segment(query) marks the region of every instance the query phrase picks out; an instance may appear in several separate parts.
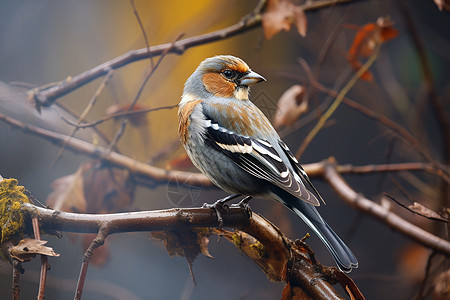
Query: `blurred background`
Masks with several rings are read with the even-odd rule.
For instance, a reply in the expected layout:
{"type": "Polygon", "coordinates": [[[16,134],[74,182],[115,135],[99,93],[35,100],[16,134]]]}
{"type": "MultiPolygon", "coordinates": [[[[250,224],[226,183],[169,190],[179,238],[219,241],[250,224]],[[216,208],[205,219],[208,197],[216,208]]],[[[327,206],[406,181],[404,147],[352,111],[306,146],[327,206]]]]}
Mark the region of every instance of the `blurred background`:
{"type": "MultiPolygon", "coordinates": [[[[357,1],[306,12],[308,25],[306,37],[301,37],[295,28],[266,40],[260,27],[228,39],[191,48],[181,55],[168,54],[145,87],[138,103],[143,109],[178,104],[184,82],[204,58],[219,54],[232,54],[245,60],[253,70],[264,76],[268,81],[253,88],[251,98],[272,118],[279,98],[293,84],[301,84],[308,90],[309,108],[305,115],[313,118],[298,129],[283,128],[284,140],[294,152],[316,122],[314,108],[332,99],[313,90],[298,60],[304,58],[320,82],[336,91],[343,87],[352,71],[346,58],[356,32],[355,26],[360,27],[381,17],[390,17],[400,35],[382,45],[378,59],[372,67],[373,82],[359,81],[347,95],[353,100],[397,122],[412,132],[438,161],[442,161],[443,147],[435,117],[427,105],[422,72],[416,49],[410,38],[401,5],[406,5],[425,47],[437,91],[447,113],[449,109],[450,20],[447,12],[440,12],[433,1],[416,0],[412,1],[357,1]]],[[[25,0],[21,1],[0,1],[0,82],[0,112],[24,122],[68,134],[72,128],[60,119],[61,111],[53,107],[37,113],[24,96],[27,89],[59,81],[83,72],[131,50],[145,47],[143,35],[129,1],[112,1],[25,0]]],[[[193,286],[185,258],[170,257],[161,242],[152,238],[149,233],[132,233],[109,236],[107,248],[96,265],[90,265],[83,299],[260,299],[280,299],[284,283],[270,282],[259,268],[224,239],[211,238],[210,251],[214,259],[199,256],[194,263],[197,286],[193,286]]],[[[417,295],[430,252],[372,218],[359,213],[345,204],[319,179],[312,180],[328,204],[320,209],[321,214],[350,247],[358,258],[360,267],[349,275],[368,299],[409,299],[417,295]]],[[[415,151],[394,137],[390,131],[356,111],[342,105],[302,155],[301,163],[319,162],[333,155],[340,164],[364,165],[423,160],[415,151]]],[[[79,166],[91,158],[66,149],[56,164],[54,162],[60,148],[39,137],[13,128],[0,121],[0,175],[15,178],[43,202],[51,194],[53,181],[76,172],[79,166]]],[[[191,37],[230,26],[254,9],[258,1],[136,1],[135,5],[141,19],[150,45],[173,42],[180,34],[191,37]]],[[[135,159],[165,168],[195,170],[178,163],[184,152],[177,140],[176,108],[148,113],[137,125],[128,125],[117,146],[118,151],[135,159]]],[[[144,186],[131,184],[130,200],[115,207],[116,211],[150,210],[175,207],[191,207],[223,197],[225,193],[214,188],[200,189],[159,182],[144,186]]],[[[419,172],[410,173],[351,175],[345,177],[355,190],[376,201],[384,191],[396,195],[400,184],[414,200],[438,199],[439,178],[419,172]]],[[[51,268],[48,279],[47,299],[67,299],[73,296],[84,248],[82,234],[64,234],[64,238],[44,237],[61,256],[50,260],[51,268]]],[[[136,95],[150,66],[150,60],[142,60],[116,70],[87,118],[91,121],[101,118],[107,111],[130,103],[136,95]]],[[[268,218],[292,239],[301,238],[309,231],[305,224],[278,203],[258,199],[251,202],[252,209],[268,218]]],[[[58,100],[79,113],[85,108],[103,79],[100,78],[58,100]]],[[[37,295],[39,260],[23,264],[26,271],[21,278],[21,295],[24,300],[37,295]]],[[[11,269],[10,264],[0,263],[0,286],[2,298],[11,298],[11,269]]],[[[308,242],[324,265],[334,265],[331,256],[316,237],[312,236],[308,242]]],[[[442,227],[394,207],[399,213],[428,230],[439,233],[442,227]]],[[[120,126],[120,122],[108,121],[97,128],[111,140],[120,126]]],[[[76,136],[92,143],[103,143],[92,129],[78,131],[76,136]]],[[[427,204],[437,210],[441,205],[427,204]]],[[[95,212],[106,211],[98,207],[95,212]]]]}

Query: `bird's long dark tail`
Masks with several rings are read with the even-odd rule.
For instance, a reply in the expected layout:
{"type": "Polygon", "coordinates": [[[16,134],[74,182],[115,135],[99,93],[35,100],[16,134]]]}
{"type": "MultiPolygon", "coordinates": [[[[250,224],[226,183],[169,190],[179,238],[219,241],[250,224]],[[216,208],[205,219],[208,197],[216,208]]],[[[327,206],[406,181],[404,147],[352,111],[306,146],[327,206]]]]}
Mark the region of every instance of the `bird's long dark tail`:
{"type": "Polygon", "coordinates": [[[358,268],[358,261],[352,252],[349,248],[323,219],[317,210],[314,206],[305,202],[295,199],[294,203],[282,201],[286,206],[302,218],[302,219],[318,236],[331,253],[339,269],[345,272],[350,272],[354,268],[358,268]]]}

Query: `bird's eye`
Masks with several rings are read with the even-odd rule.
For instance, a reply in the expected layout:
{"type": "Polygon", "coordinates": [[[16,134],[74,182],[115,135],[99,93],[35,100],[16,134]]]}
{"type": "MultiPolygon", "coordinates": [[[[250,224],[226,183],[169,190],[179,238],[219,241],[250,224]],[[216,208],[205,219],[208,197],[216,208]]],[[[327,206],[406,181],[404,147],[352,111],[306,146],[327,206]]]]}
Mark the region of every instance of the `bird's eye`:
{"type": "Polygon", "coordinates": [[[229,79],[232,79],[230,78],[234,77],[234,72],[231,70],[227,70],[229,69],[225,70],[222,72],[225,77],[229,79]]]}

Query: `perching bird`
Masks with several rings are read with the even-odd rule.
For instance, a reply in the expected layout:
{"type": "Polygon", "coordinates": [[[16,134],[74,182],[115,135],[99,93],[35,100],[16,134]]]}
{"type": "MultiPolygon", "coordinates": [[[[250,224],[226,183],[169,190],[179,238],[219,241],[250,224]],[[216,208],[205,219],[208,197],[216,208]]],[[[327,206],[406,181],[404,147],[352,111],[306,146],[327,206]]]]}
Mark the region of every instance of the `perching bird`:
{"type": "Polygon", "coordinates": [[[181,141],[194,165],[216,185],[227,192],[251,196],[258,196],[279,201],[299,216],[319,237],[331,253],[341,271],[349,272],[358,266],[357,260],[352,252],[322,218],[315,207],[319,205],[320,197],[307,175],[285,143],[280,138],[265,115],[249,100],[249,86],[265,80],[262,76],[252,71],[244,61],[234,56],[222,55],[205,59],[186,81],[182,98],[179,104],[178,119],[178,128],[181,141]]]}

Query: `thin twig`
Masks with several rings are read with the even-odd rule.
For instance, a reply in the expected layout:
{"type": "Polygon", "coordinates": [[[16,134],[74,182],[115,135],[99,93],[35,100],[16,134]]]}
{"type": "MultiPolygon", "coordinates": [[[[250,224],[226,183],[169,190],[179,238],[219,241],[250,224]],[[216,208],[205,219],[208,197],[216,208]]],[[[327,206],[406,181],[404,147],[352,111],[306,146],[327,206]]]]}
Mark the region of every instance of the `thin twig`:
{"type": "MultiPolygon", "coordinates": [[[[167,54],[172,48],[167,48],[161,55],[156,63],[150,70],[144,79],[138,90],[137,94],[136,95],[128,109],[128,111],[132,111],[135,105],[139,99],[142,93],[145,86],[152,76],[163,60],[167,54]]],[[[123,119],[121,125],[119,129],[108,148],[107,152],[111,151],[125,131],[125,128],[129,120],[130,119],[123,119]]],[[[183,34],[179,34],[172,44],[173,48],[175,44],[183,35],[183,34]]]]}
{"type": "MultiPolygon", "coordinates": [[[[43,300],[45,297],[45,290],[47,274],[48,266],[48,257],[45,255],[40,255],[41,261],[40,278],[39,283],[39,287],[37,299],[39,300],[43,300]]],[[[32,220],[32,225],[33,229],[34,237],[37,240],[41,240],[39,225],[39,222],[37,217],[33,217],[32,220]]]]}
{"type": "Polygon", "coordinates": [[[13,258],[12,261],[13,270],[12,279],[12,286],[13,300],[19,300],[20,298],[20,274],[22,273],[22,269],[20,261],[17,261],[19,260],[13,258]]]}
{"type": "MultiPolygon", "coordinates": [[[[78,120],[80,119],[80,114],[64,103],[62,102],[56,102],[55,105],[56,105],[64,111],[73,117],[78,120]]],[[[105,144],[109,144],[110,140],[104,133],[94,126],[93,126],[92,130],[103,140],[105,144]]],[[[77,127],[76,124],[78,123],[73,122],[65,117],[60,111],[55,109],[54,111],[58,114],[60,119],[70,125],[70,126],[77,127]]],[[[85,119],[81,119],[82,123],[77,126],[80,128],[84,128],[83,125],[89,122],[85,119]]],[[[119,152],[118,148],[114,148],[114,151],[119,152]]]]}
{"type": "Polygon", "coordinates": [[[96,238],[93,240],[83,256],[81,268],[78,280],[75,294],[74,299],[76,300],[80,300],[81,298],[87,273],[90,258],[96,249],[104,244],[105,240],[108,235],[109,231],[109,223],[105,222],[99,229],[96,238]]]}
{"type": "MultiPolygon", "coordinates": [[[[76,124],[78,125],[83,121],[94,106],[98,98],[112,77],[113,73],[112,69],[106,76],[103,80],[85,108],[79,117],[76,124]]],[[[79,128],[80,127],[76,126],[72,129],[72,131],[63,144],[57,154],[51,165],[52,167],[55,166],[61,157],[63,153],[68,140],[70,140],[76,133],[79,129],[79,128]]]]}
{"type": "MultiPolygon", "coordinates": [[[[429,153],[418,140],[403,127],[386,117],[346,97],[345,96],[343,103],[355,110],[361,113],[387,127],[392,129],[393,133],[397,135],[419,153],[424,159],[433,164],[438,173],[438,175],[448,182],[450,181],[449,173],[445,169],[440,167],[439,163],[434,160],[429,153]]],[[[313,87],[324,93],[329,94],[329,95],[337,98],[338,92],[330,89],[315,80],[309,67],[304,60],[299,60],[300,63],[308,77],[313,87]]]]}
{"type": "MultiPolygon", "coordinates": [[[[84,154],[93,158],[100,159],[116,167],[127,169],[132,175],[151,180],[155,184],[169,181],[174,183],[174,181],[199,187],[210,187],[214,185],[201,173],[186,172],[175,170],[168,170],[152,166],[115,152],[107,152],[105,148],[80,140],[76,138],[73,138],[66,144],[72,151],[84,154]]],[[[435,165],[416,162],[385,165],[368,165],[364,166],[342,165],[336,166],[336,170],[340,173],[345,174],[369,174],[375,172],[390,172],[414,170],[423,171],[440,176],[445,172],[440,166],[437,170],[435,165]]],[[[35,126],[25,124],[15,119],[6,116],[0,113],[0,120],[5,122],[15,127],[20,128],[26,133],[35,135],[45,139],[57,145],[61,145],[66,140],[66,135],[61,134],[35,126]]],[[[303,164],[304,168],[310,177],[317,177],[323,175],[323,163],[303,164]]]]}
{"type": "MultiPolygon", "coordinates": [[[[228,27],[209,33],[188,38],[172,43],[164,44],[136,50],[132,50],[118,57],[108,61],[89,70],[65,80],[58,84],[45,88],[38,88],[30,91],[29,97],[35,101],[37,107],[44,106],[50,106],[57,99],[86,84],[98,78],[107,74],[108,70],[112,70],[120,68],[130,63],[148,58],[150,56],[156,56],[160,55],[169,49],[168,53],[179,54],[183,53],[188,49],[197,46],[213,42],[226,39],[261,26],[262,17],[261,12],[253,11],[251,13],[243,17],[240,22],[228,27]]],[[[330,6],[351,2],[357,0],[320,0],[318,1],[308,1],[298,7],[306,11],[310,11],[319,9],[330,6]]],[[[264,9],[263,5],[260,9],[264,9]]]]}
{"type": "Polygon", "coordinates": [[[114,114],[108,115],[102,118],[92,122],[85,122],[81,124],[78,124],[71,121],[63,117],[62,116],[62,120],[68,124],[77,128],[83,128],[94,127],[104,122],[112,119],[116,119],[124,117],[129,117],[134,115],[147,113],[162,110],[168,110],[179,107],[177,103],[173,105],[164,106],[153,108],[148,108],[130,111],[122,111],[114,114]]]}
{"type": "Polygon", "coordinates": [[[145,43],[149,56],[150,63],[152,70],[154,67],[153,56],[151,55],[150,48],[150,44],[148,40],[148,38],[143,25],[140,17],[135,5],[134,0],[130,0],[130,3],[132,7],[133,12],[137,20],[141,31],[144,38],[145,43]]]}
{"type": "Polygon", "coordinates": [[[381,44],[378,44],[373,52],[373,53],[360,69],[356,72],[348,82],[337,95],[335,100],[328,109],[322,116],[319,120],[315,127],[310,131],[297,151],[295,155],[298,159],[302,154],[309,144],[317,134],[322,128],[326,122],[336,110],[339,106],[346,95],[349,91],[356,83],[359,79],[370,67],[375,61],[378,55],[381,44]]]}

